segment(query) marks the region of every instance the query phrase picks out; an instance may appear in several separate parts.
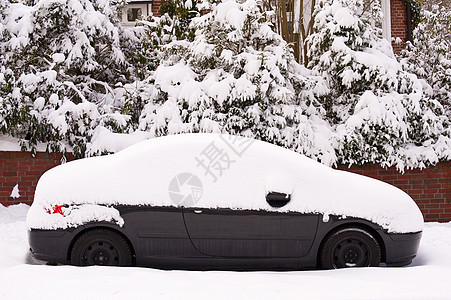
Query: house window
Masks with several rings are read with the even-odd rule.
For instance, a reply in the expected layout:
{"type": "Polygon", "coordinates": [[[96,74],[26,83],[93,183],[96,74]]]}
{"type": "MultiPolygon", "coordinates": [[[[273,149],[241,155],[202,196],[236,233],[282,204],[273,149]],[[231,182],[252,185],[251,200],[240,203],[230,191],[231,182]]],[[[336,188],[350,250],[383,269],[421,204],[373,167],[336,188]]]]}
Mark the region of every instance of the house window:
{"type": "Polygon", "coordinates": [[[140,8],[128,8],[127,11],[127,22],[132,22],[136,21],[136,20],[141,18],[142,14],[142,9],[140,8]]]}
{"type": "Polygon", "coordinates": [[[122,25],[129,27],[134,27],[137,21],[142,19],[146,19],[149,15],[152,10],[152,5],[150,1],[145,1],[139,2],[135,0],[130,0],[126,6],[122,8],[120,15],[122,25]]]}

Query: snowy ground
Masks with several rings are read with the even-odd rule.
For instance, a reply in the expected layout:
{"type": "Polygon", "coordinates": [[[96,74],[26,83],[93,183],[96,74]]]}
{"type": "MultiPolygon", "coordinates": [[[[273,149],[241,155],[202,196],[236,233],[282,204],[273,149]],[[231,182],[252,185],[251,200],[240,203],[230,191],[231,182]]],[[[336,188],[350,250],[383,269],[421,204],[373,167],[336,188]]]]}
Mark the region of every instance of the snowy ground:
{"type": "Polygon", "coordinates": [[[418,256],[410,266],[401,268],[375,268],[317,271],[275,272],[213,272],[165,271],[143,268],[86,267],[31,265],[26,263],[28,248],[26,237],[25,218],[29,207],[25,205],[17,205],[6,208],[0,205],[0,299],[148,299],[152,298],[167,299],[306,299],[451,299],[451,224],[427,223],[418,256]]]}

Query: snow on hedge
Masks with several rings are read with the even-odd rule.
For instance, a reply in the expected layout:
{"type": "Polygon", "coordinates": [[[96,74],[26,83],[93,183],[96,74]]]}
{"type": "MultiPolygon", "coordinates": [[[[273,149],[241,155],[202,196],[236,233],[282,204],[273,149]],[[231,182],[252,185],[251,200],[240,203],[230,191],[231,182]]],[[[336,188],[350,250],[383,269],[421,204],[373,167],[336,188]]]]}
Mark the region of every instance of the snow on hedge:
{"type": "Polygon", "coordinates": [[[304,153],[329,165],[336,161],[335,151],[328,142],[331,131],[327,123],[322,121],[321,106],[315,99],[316,95],[323,93],[328,90],[321,78],[312,76],[308,70],[296,63],[286,42],[271,29],[268,13],[260,9],[255,1],[250,0],[242,4],[232,1],[227,1],[211,6],[211,12],[202,16],[194,18],[191,24],[197,30],[193,41],[174,41],[162,47],[164,58],[156,70],[147,80],[154,84],[144,85],[138,92],[134,84],[125,87],[143,99],[148,99],[142,110],[138,128],[155,136],[187,132],[224,132],[256,138],[304,153]]]}
{"type": "Polygon", "coordinates": [[[235,136],[212,134],[186,134],[157,138],[137,144],[113,155],[83,159],[67,163],[47,171],[40,179],[35,192],[35,200],[30,210],[27,221],[30,228],[56,229],[79,225],[90,220],[110,220],[123,224],[115,209],[107,206],[120,204],[137,205],[246,209],[286,212],[319,213],[327,218],[330,214],[346,217],[366,218],[391,232],[401,233],[422,231],[423,222],[422,214],[412,199],[404,192],[388,184],[367,177],[332,169],[295,152],[264,142],[235,136]],[[280,208],[270,207],[265,198],[270,191],[291,194],[291,202],[280,208]],[[69,205],[62,208],[64,213],[53,213],[56,205],[69,205]]]}
{"type": "Polygon", "coordinates": [[[412,33],[413,38],[412,42],[407,42],[407,47],[401,52],[401,63],[404,69],[415,74],[420,78],[422,78],[428,82],[432,88],[433,98],[441,102],[447,112],[449,118],[451,115],[451,12],[444,6],[440,5],[432,5],[429,10],[422,10],[420,21],[412,33]]]}
{"type": "MultiPolygon", "coordinates": [[[[246,1],[243,5],[231,0],[209,5],[210,13],[193,19],[192,26],[197,30],[193,41],[173,41],[161,46],[162,60],[154,73],[146,79],[146,84],[125,86],[131,95],[148,100],[142,109],[138,129],[148,131],[154,136],[188,132],[226,132],[264,140],[302,153],[327,165],[376,163],[384,167],[395,166],[401,171],[407,168],[420,168],[451,158],[450,124],[439,102],[432,98],[430,85],[404,70],[396,59],[388,42],[381,38],[379,30],[360,16],[364,7],[362,1],[334,0],[318,1],[315,13],[315,32],[310,39],[311,71],[299,66],[294,60],[287,45],[265,20],[271,18],[254,1],[246,1]]],[[[381,13],[375,9],[376,20],[381,13]]]]}
{"type": "Polygon", "coordinates": [[[315,31],[310,40],[310,70],[296,63],[289,45],[271,28],[272,13],[264,10],[259,1],[249,0],[243,3],[227,0],[207,4],[210,12],[201,16],[184,8],[183,19],[167,15],[131,30],[122,28],[115,12],[121,3],[98,0],[40,0],[33,4],[0,2],[0,133],[18,138],[22,147],[34,149],[43,142],[49,151],[74,151],[77,158],[115,152],[141,140],[177,133],[211,132],[236,134],[269,142],[301,153],[327,165],[376,163],[384,167],[394,166],[401,170],[408,168],[420,168],[451,158],[450,123],[441,103],[432,97],[433,89],[423,80],[404,70],[396,60],[389,43],[380,38],[379,31],[361,16],[364,4],[359,0],[319,0],[315,9],[315,31]],[[180,32],[184,27],[186,34],[180,32]]]}
{"type": "Polygon", "coordinates": [[[120,131],[127,127],[127,122],[130,117],[122,113],[123,100],[119,86],[134,79],[134,71],[137,67],[137,59],[134,51],[139,41],[137,31],[121,28],[117,14],[118,2],[98,0],[41,0],[37,1],[20,1],[16,3],[3,0],[0,9],[0,132],[21,139],[21,146],[36,151],[36,145],[42,142],[47,143],[49,151],[64,151],[73,150],[78,157],[84,155],[94,127],[105,126],[115,131],[120,131]]]}
{"type": "MultiPolygon", "coordinates": [[[[417,78],[414,74],[404,71],[401,65],[396,60],[389,42],[382,38],[380,30],[372,26],[370,22],[360,17],[365,8],[363,1],[357,0],[320,0],[316,3],[314,32],[309,38],[310,65],[314,72],[322,75],[330,85],[329,92],[319,97],[325,108],[334,132],[333,138],[339,163],[354,164],[377,163],[384,167],[395,166],[401,170],[408,168],[423,168],[428,164],[434,164],[441,160],[451,159],[450,122],[440,102],[432,96],[431,87],[424,81],[417,78]],[[425,155],[425,148],[430,151],[425,155]]],[[[376,21],[380,18],[380,11],[373,11],[376,21]]]]}

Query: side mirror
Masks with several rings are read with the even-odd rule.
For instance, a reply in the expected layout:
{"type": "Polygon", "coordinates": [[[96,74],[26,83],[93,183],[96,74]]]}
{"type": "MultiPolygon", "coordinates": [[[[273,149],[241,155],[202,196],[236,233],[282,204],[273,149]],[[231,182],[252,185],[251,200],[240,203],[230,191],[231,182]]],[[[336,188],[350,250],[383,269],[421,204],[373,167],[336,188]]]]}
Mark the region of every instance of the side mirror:
{"type": "Polygon", "coordinates": [[[271,192],[266,195],[266,200],[268,204],[272,207],[278,208],[281,207],[285,206],[291,199],[291,195],[289,194],[282,193],[278,192],[271,192]]]}

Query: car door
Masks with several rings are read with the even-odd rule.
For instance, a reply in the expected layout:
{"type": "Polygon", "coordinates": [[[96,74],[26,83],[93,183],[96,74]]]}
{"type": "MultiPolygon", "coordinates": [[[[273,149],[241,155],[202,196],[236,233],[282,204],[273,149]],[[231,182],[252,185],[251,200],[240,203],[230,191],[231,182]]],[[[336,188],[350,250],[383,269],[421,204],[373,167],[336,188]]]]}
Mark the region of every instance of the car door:
{"type": "Polygon", "coordinates": [[[124,219],[124,226],[122,229],[131,240],[133,244],[136,254],[137,265],[155,265],[155,259],[173,259],[196,256],[198,252],[193,246],[188,236],[183,219],[182,209],[174,207],[129,206],[118,206],[117,208],[124,219]]]}
{"type": "Polygon", "coordinates": [[[185,223],[190,239],[197,250],[203,254],[221,257],[254,257],[263,258],[302,257],[309,252],[316,233],[318,219],[318,215],[295,213],[282,213],[265,211],[247,210],[217,209],[184,208],[183,212],[185,223]]]}

